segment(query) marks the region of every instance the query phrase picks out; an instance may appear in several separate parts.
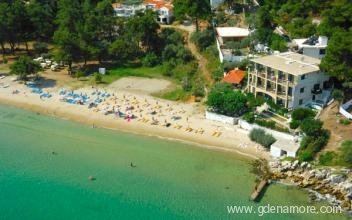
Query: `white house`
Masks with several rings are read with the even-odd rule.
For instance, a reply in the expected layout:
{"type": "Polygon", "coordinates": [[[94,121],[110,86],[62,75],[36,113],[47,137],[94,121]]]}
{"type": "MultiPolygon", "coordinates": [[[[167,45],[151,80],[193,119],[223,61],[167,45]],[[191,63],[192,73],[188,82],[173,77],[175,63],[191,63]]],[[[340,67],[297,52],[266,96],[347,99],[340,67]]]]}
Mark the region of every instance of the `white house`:
{"type": "Polygon", "coordinates": [[[326,36],[322,36],[316,37],[317,36],[313,36],[309,38],[297,39],[293,39],[292,41],[297,47],[298,51],[304,55],[305,55],[316,58],[321,59],[325,56],[326,50],[326,48],[328,44],[328,39],[326,36]]]}
{"type": "Polygon", "coordinates": [[[143,2],[145,9],[149,9],[154,11],[158,13],[157,19],[159,23],[164,23],[168,24],[172,22],[173,16],[173,10],[174,6],[169,2],[167,2],[163,0],[147,0],[143,2]]]}
{"type": "Polygon", "coordinates": [[[283,156],[292,157],[296,157],[299,148],[299,144],[292,141],[288,141],[283,139],[278,139],[276,142],[271,145],[270,150],[270,154],[274,157],[279,157],[283,156]]]}
{"type": "Polygon", "coordinates": [[[219,58],[221,62],[226,61],[232,62],[233,61],[239,61],[243,60],[246,56],[236,56],[233,54],[231,49],[226,48],[226,43],[231,42],[238,42],[245,38],[249,36],[250,32],[249,29],[245,28],[233,27],[217,27],[216,29],[217,37],[216,35],[217,46],[219,53],[219,58]]]}
{"type": "Polygon", "coordinates": [[[133,16],[138,12],[143,12],[147,10],[152,10],[156,12],[157,14],[157,21],[161,23],[171,23],[173,18],[173,5],[169,2],[162,0],[147,0],[142,3],[143,4],[133,5],[129,5],[121,3],[113,3],[112,6],[115,12],[115,16],[122,17],[128,17],[133,16]]]}
{"type": "Polygon", "coordinates": [[[320,59],[315,58],[292,52],[287,52],[265,56],[253,59],[251,61],[253,65],[248,70],[248,74],[247,87],[248,91],[258,96],[259,95],[271,100],[277,104],[290,109],[294,109],[301,106],[318,106],[323,107],[329,100],[331,93],[331,85],[329,76],[319,69],[320,59]]]}
{"type": "Polygon", "coordinates": [[[133,16],[139,11],[143,11],[145,10],[143,6],[141,5],[130,5],[118,3],[113,3],[112,6],[115,12],[115,16],[120,17],[129,17],[133,16]]]}

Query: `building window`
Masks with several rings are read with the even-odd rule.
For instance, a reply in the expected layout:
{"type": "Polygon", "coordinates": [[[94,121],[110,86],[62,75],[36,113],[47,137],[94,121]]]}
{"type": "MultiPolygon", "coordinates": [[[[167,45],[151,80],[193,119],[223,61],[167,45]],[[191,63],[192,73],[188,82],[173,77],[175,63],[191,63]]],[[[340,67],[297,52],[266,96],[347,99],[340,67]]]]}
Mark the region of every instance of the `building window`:
{"type": "Polygon", "coordinates": [[[303,99],[300,99],[299,101],[299,105],[302,105],[303,103],[303,99]]]}
{"type": "Polygon", "coordinates": [[[304,93],[304,87],[303,87],[301,88],[300,89],[300,93],[304,93]]]}
{"type": "Polygon", "coordinates": [[[294,79],[294,76],[290,74],[289,73],[288,78],[289,82],[293,83],[294,79]]]}
{"type": "Polygon", "coordinates": [[[302,75],[301,78],[301,80],[304,80],[305,79],[305,75],[302,75]]]}
{"type": "Polygon", "coordinates": [[[313,95],[312,98],[313,102],[316,98],[315,95],[313,95]]]}
{"type": "Polygon", "coordinates": [[[292,87],[289,87],[288,90],[288,95],[291,96],[292,96],[292,91],[293,91],[292,87]]]}

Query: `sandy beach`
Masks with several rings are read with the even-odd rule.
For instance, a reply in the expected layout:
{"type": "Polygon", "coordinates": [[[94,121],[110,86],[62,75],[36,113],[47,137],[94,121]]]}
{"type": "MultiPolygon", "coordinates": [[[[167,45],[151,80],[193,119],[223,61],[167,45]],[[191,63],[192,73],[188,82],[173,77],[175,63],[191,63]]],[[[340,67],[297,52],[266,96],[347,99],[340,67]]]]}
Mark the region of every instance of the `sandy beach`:
{"type": "Polygon", "coordinates": [[[168,82],[162,80],[131,77],[121,79],[105,88],[97,88],[89,87],[73,90],[56,86],[51,86],[40,88],[40,93],[33,93],[39,88],[31,88],[18,82],[14,81],[12,76],[8,76],[0,80],[0,103],[18,107],[28,110],[85,124],[96,127],[126,131],[151,136],[155,136],[190,143],[202,147],[217,150],[238,153],[253,158],[269,158],[269,153],[257,144],[252,142],[248,137],[248,132],[236,126],[226,125],[205,119],[204,110],[204,106],[198,103],[183,103],[164,100],[153,97],[149,94],[164,89],[168,86],[168,82]],[[84,97],[87,99],[86,103],[70,104],[71,97],[84,97]]]}

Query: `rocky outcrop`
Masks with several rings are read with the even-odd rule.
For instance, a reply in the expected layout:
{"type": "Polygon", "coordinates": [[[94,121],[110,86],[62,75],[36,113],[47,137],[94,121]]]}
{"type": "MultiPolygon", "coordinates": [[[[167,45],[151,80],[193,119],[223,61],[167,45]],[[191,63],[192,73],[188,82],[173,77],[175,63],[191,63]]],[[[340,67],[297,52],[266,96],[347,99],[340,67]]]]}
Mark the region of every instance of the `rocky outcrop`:
{"type": "Polygon", "coordinates": [[[299,161],[280,161],[276,160],[269,163],[272,174],[271,179],[280,182],[290,183],[308,190],[310,197],[314,200],[327,200],[331,205],[338,206],[347,211],[352,211],[352,170],[346,168],[338,170],[331,168],[312,168],[312,165],[306,162],[299,163],[299,161]]]}

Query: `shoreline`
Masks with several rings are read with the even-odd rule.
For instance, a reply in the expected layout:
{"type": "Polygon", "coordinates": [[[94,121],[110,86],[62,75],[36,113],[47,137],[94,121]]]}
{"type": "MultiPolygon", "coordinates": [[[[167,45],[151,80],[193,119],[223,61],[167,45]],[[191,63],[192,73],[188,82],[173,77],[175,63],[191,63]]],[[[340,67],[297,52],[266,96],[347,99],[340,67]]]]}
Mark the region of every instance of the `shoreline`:
{"type": "MultiPolygon", "coordinates": [[[[96,123],[93,123],[97,126],[95,128],[128,133],[131,134],[140,135],[148,137],[154,137],[159,139],[164,140],[182,143],[204,149],[207,149],[212,151],[229,152],[236,155],[241,157],[247,160],[253,160],[261,158],[244,152],[239,151],[241,150],[232,149],[225,147],[206,144],[189,140],[186,140],[169,136],[163,136],[161,135],[142,132],[137,132],[130,129],[118,128],[107,127],[103,126],[99,126],[100,122],[96,121],[96,123]]],[[[70,117],[63,117],[59,114],[53,112],[49,112],[44,110],[39,110],[40,106],[26,106],[19,103],[9,102],[4,100],[0,98],[0,105],[17,108],[27,111],[44,115],[48,117],[51,117],[80,124],[89,126],[90,124],[81,120],[77,120],[70,117]]]]}
{"type": "MultiPolygon", "coordinates": [[[[114,131],[119,131],[163,139],[166,140],[175,141],[206,149],[232,153],[250,160],[261,158],[269,159],[268,153],[258,150],[254,145],[244,133],[237,132],[236,128],[229,128],[223,127],[222,136],[218,137],[212,137],[205,135],[201,135],[170,128],[163,127],[140,123],[136,121],[128,123],[126,121],[99,114],[90,111],[86,105],[74,105],[61,102],[54,100],[42,100],[29,91],[23,84],[12,83],[11,88],[7,89],[7,94],[2,92],[5,89],[0,89],[0,104],[19,108],[53,117],[88,125],[93,125],[97,127],[114,131]],[[11,94],[12,89],[28,90],[20,94],[11,94]],[[246,144],[246,148],[242,149],[237,146],[241,146],[246,144]]],[[[204,123],[216,124],[217,128],[224,125],[209,121],[204,123]]],[[[203,122],[204,119],[199,118],[195,123],[203,122]]],[[[165,100],[159,100],[161,103],[165,100]]],[[[175,105],[180,103],[171,103],[175,105]]]]}

